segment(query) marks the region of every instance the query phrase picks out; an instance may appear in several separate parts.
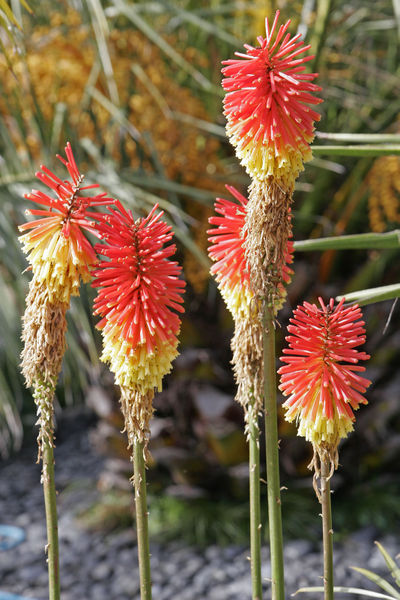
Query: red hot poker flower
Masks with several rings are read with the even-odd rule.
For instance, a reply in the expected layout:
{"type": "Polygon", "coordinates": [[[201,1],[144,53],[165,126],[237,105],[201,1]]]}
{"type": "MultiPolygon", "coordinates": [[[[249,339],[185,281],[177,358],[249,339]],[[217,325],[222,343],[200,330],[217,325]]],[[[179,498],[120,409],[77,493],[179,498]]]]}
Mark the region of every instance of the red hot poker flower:
{"type": "MultiPolygon", "coordinates": [[[[220,198],[216,198],[215,209],[219,216],[214,216],[209,219],[210,224],[217,227],[208,231],[210,244],[209,255],[215,263],[211,268],[211,272],[216,278],[222,295],[228,307],[234,318],[244,317],[248,313],[253,295],[250,288],[250,280],[244,245],[246,238],[245,222],[247,199],[232,186],[225,187],[239,203],[220,198]]],[[[285,264],[282,270],[282,281],[287,284],[290,282],[293,272],[288,265],[293,262],[293,243],[289,240],[285,257],[285,264]]],[[[280,303],[274,307],[276,311],[280,309],[286,296],[286,291],[284,285],[280,283],[279,288],[280,303]]]]}
{"type": "Polygon", "coordinates": [[[284,355],[280,360],[287,364],[280,368],[281,382],[280,388],[285,396],[290,396],[283,406],[287,411],[285,417],[289,422],[296,419],[299,425],[299,433],[316,446],[323,446],[336,450],[340,438],[344,438],[353,428],[354,417],[353,410],[368,402],[363,395],[371,382],[357,374],[366,368],[357,364],[361,360],[367,360],[370,356],[355,348],[365,342],[365,331],[360,308],[356,305],[344,308],[344,298],[335,308],[333,298],[326,307],[320,297],[321,308],[306,302],[295,310],[288,329],[290,335],[286,339],[289,343],[289,348],[283,350],[284,355]]]}
{"type": "Polygon", "coordinates": [[[301,56],[311,47],[300,40],[301,34],[291,37],[287,31],[291,20],[277,28],[279,13],[277,10],[271,29],[266,18],[266,37],[258,36],[258,48],[245,44],[246,53],[235,52],[239,58],[223,61],[225,67],[221,70],[225,78],[222,84],[227,93],[224,100],[224,113],[227,119],[227,133],[231,142],[236,148],[238,156],[250,175],[261,180],[271,176],[283,178],[290,176],[294,180],[302,169],[302,163],[311,158],[310,144],[313,139],[314,124],[321,116],[309,107],[323,101],[311,94],[322,89],[311,82],[317,77],[316,73],[304,74],[306,62],[312,60],[313,56],[301,56]]]}
{"type": "Polygon", "coordinates": [[[27,214],[42,217],[19,226],[19,231],[28,232],[20,237],[37,281],[46,284],[50,299],[68,303],[71,294],[76,296],[79,292],[80,278],[84,281],[90,280],[89,268],[98,260],[93,248],[84,232],[89,232],[99,237],[94,219],[98,218],[98,212],[91,212],[89,208],[108,205],[114,201],[104,193],[90,197],[82,192],[95,188],[99,188],[98,184],[83,186],[84,177],[79,171],[73,155],[70,143],[67,143],[65,150],[67,160],[57,155],[68,170],[71,180],[62,180],[43,165],[36,175],[41,182],[50,188],[57,195],[53,197],[39,190],[34,190],[24,197],[46,208],[28,210],[27,214]]]}
{"type": "Polygon", "coordinates": [[[235,318],[248,309],[252,296],[249,287],[249,276],[243,244],[244,232],[243,232],[247,199],[232,186],[227,185],[226,189],[238,200],[239,204],[230,200],[216,198],[215,209],[219,216],[210,217],[209,222],[217,227],[208,231],[210,244],[209,256],[215,263],[211,268],[211,272],[216,278],[225,301],[230,311],[235,318]]]}
{"type": "Polygon", "coordinates": [[[185,282],[179,279],[181,268],[177,263],[169,260],[176,250],[175,245],[163,246],[172,239],[172,227],[160,220],[163,212],[156,214],[156,205],[146,218],[135,221],[130,211],[126,211],[120,203],[116,201],[117,210],[110,209],[110,214],[104,217],[98,228],[107,244],[94,247],[99,254],[108,260],[102,261],[95,272],[93,285],[99,289],[94,305],[94,313],[103,316],[97,327],[103,330],[104,348],[102,359],[111,363],[111,369],[116,375],[118,385],[137,389],[142,395],[155,388],[161,389],[161,379],[170,369],[171,363],[177,354],[177,337],[180,327],[180,320],[175,311],[183,313],[182,298],[185,282]]]}

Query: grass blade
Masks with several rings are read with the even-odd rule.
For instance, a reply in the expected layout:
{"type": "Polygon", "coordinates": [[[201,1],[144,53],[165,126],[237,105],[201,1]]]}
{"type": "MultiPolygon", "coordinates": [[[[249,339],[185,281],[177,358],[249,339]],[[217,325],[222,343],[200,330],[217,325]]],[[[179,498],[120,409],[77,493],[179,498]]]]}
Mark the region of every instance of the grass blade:
{"type": "MultiPolygon", "coordinates": [[[[165,178],[154,176],[145,177],[144,175],[126,174],[126,179],[137,185],[142,187],[168,191],[187,196],[207,205],[212,205],[212,203],[215,199],[216,195],[215,191],[209,191],[199,188],[182,184],[165,178]]],[[[168,207],[167,210],[171,210],[168,207]]]]}
{"type": "Polygon", "coordinates": [[[312,37],[311,42],[312,49],[315,54],[315,57],[313,61],[313,70],[318,72],[318,66],[320,61],[320,57],[326,40],[326,35],[329,23],[329,19],[332,14],[333,0],[319,0],[317,3],[317,14],[312,37]]]}
{"type": "Polygon", "coordinates": [[[367,289],[349,293],[344,296],[337,296],[338,302],[345,296],[346,302],[357,302],[361,306],[367,305],[382,301],[393,299],[400,297],[400,284],[390,285],[367,289]]]}
{"type": "Polygon", "coordinates": [[[178,7],[168,2],[162,0],[161,4],[168,8],[172,12],[181,17],[181,20],[191,23],[210,34],[230,44],[237,49],[243,43],[237,38],[215,25],[212,21],[206,20],[193,13],[178,7]]]}
{"type": "Polygon", "coordinates": [[[389,555],[385,548],[379,542],[375,541],[375,543],[383,556],[393,578],[398,586],[400,587],[400,569],[393,558],[389,555]]]}
{"type": "Polygon", "coordinates": [[[399,41],[400,39],[400,0],[392,0],[394,13],[397,25],[398,35],[399,41]]]}
{"type": "Polygon", "coordinates": [[[19,0],[20,4],[31,14],[33,14],[33,12],[29,5],[26,1],[27,0],[19,0]]]}
{"type": "Polygon", "coordinates": [[[152,96],[160,108],[164,115],[167,119],[172,117],[172,112],[169,106],[164,97],[148,76],[142,67],[139,63],[134,63],[131,67],[131,69],[134,74],[141,82],[152,96]]]}
{"type": "Polygon", "coordinates": [[[395,589],[392,585],[380,576],[373,572],[363,568],[357,567],[351,567],[351,569],[356,571],[360,573],[366,577],[380,587],[385,591],[392,595],[393,598],[400,599],[400,592],[395,589]]]}
{"type": "Polygon", "coordinates": [[[313,153],[317,155],[329,155],[352,156],[357,157],[391,155],[400,155],[400,145],[383,145],[361,145],[357,146],[353,145],[344,146],[340,145],[327,145],[325,146],[313,145],[312,148],[313,153]]]}
{"type": "Polygon", "coordinates": [[[294,242],[294,247],[296,251],[316,251],[335,250],[362,249],[381,249],[398,248],[400,245],[400,230],[393,230],[395,231],[384,233],[372,233],[349,235],[326,237],[328,238],[318,238],[298,241],[294,242]]]}
{"type": "MultiPolygon", "coordinates": [[[[360,588],[347,587],[343,586],[334,586],[334,593],[342,593],[355,594],[368,597],[384,599],[385,600],[397,600],[395,597],[380,593],[360,588]]],[[[301,588],[291,595],[294,596],[300,593],[309,592],[313,593],[318,592],[324,593],[324,589],[321,585],[317,587],[307,587],[301,588]]]]}
{"type": "Polygon", "coordinates": [[[191,115],[183,113],[176,111],[172,112],[172,116],[175,120],[183,122],[192,125],[205,132],[216,136],[223,139],[226,139],[226,132],[224,127],[215,124],[208,121],[194,117],[191,115]]]}
{"type": "Polygon", "coordinates": [[[0,9],[5,15],[8,19],[9,21],[19,29],[21,29],[20,25],[18,21],[13,12],[9,6],[6,0],[0,0],[0,9]]]}
{"type": "Polygon", "coordinates": [[[122,111],[111,101],[105,96],[95,87],[91,87],[86,89],[89,95],[106,109],[115,120],[117,122],[123,127],[124,127],[129,134],[136,142],[141,139],[141,134],[133,125],[124,115],[122,111]]]}
{"type": "Polygon", "coordinates": [[[107,38],[109,31],[107,20],[104,14],[103,9],[99,0],[87,0],[87,3],[98,48],[98,52],[104,72],[111,100],[114,104],[119,105],[119,97],[110,55],[108,49],[107,38]]]}
{"type": "Polygon", "coordinates": [[[119,13],[123,15],[127,18],[139,29],[170,58],[183,70],[187,73],[204,89],[208,91],[214,91],[215,93],[222,94],[219,88],[216,88],[201,72],[196,69],[187,61],[165,40],[140,16],[132,5],[120,0],[114,0],[114,6],[118,9],[119,13]]]}
{"type": "Polygon", "coordinates": [[[368,143],[375,144],[384,143],[395,144],[400,143],[400,134],[371,134],[349,133],[331,133],[316,131],[316,138],[323,140],[356,143],[368,143]]]}

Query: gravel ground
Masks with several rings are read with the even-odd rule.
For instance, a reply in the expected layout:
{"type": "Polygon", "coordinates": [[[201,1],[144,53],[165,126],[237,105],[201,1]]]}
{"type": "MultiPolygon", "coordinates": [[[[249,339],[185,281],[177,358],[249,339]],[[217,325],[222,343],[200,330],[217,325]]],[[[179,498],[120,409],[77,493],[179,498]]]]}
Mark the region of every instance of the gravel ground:
{"type": "MultiPolygon", "coordinates": [[[[139,581],[134,531],[130,530],[111,534],[87,532],[80,527],[74,516],[95,501],[98,494],[96,484],[102,465],[102,460],[90,446],[87,428],[75,427],[69,423],[68,434],[58,441],[56,452],[56,467],[61,555],[62,600],[139,600],[139,581]]],[[[0,509],[0,521],[4,524],[17,526],[24,529],[26,538],[20,545],[6,551],[0,551],[0,600],[6,592],[37,600],[47,600],[47,569],[44,552],[45,540],[44,509],[39,466],[34,464],[33,449],[24,449],[18,456],[7,462],[1,464],[0,509]]],[[[183,546],[179,541],[165,545],[151,544],[154,600],[251,600],[248,548],[211,546],[204,550],[183,546]]],[[[349,569],[349,565],[358,565],[386,575],[384,562],[373,542],[377,535],[373,525],[349,536],[345,543],[335,545],[335,583],[378,590],[363,577],[349,569]]],[[[298,540],[285,543],[285,553],[287,598],[299,587],[309,585],[321,585],[320,577],[322,556],[320,550],[307,541],[298,540]]],[[[390,535],[379,539],[393,557],[400,551],[400,539],[390,535]]],[[[269,561],[268,552],[264,550],[263,561],[266,592],[268,591],[269,561]]],[[[302,598],[321,598],[321,594],[302,594],[302,598]]],[[[359,596],[341,595],[342,599],[359,596]]]]}

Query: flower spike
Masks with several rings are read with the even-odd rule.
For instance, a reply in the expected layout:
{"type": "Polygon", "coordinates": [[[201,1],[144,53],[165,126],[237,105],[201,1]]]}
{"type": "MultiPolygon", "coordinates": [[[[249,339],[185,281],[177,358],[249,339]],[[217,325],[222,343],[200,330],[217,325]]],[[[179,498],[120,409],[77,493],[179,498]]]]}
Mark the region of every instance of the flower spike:
{"type": "MultiPolygon", "coordinates": [[[[140,398],[152,399],[155,389],[162,390],[162,377],[171,370],[171,363],[177,355],[178,335],[180,328],[180,318],[176,313],[183,312],[182,301],[185,282],[180,279],[181,267],[175,262],[170,260],[176,249],[175,244],[166,245],[172,238],[172,228],[161,220],[162,212],[157,213],[158,206],[154,207],[146,218],[134,220],[131,211],[126,211],[117,200],[115,210],[111,209],[99,225],[99,230],[106,243],[96,245],[97,252],[104,258],[94,272],[93,286],[99,289],[94,304],[94,313],[103,317],[97,326],[102,330],[104,346],[102,360],[110,363],[111,370],[115,373],[116,383],[140,404],[140,398]]],[[[138,436],[146,436],[150,409],[145,414],[137,415],[138,436]]]]}
{"type": "MultiPolygon", "coordinates": [[[[247,199],[232,186],[226,186],[227,189],[238,202],[217,198],[215,204],[216,216],[210,217],[209,222],[216,227],[208,231],[210,244],[209,255],[214,262],[211,272],[215,277],[222,296],[234,319],[235,329],[231,344],[235,377],[238,388],[236,399],[244,407],[246,418],[250,402],[255,403],[256,411],[261,410],[263,393],[262,327],[260,317],[262,309],[261,303],[257,302],[251,288],[248,263],[245,252],[245,245],[247,234],[245,223],[247,199]]],[[[283,306],[286,296],[286,285],[290,282],[293,272],[289,266],[293,260],[293,244],[290,240],[287,245],[284,264],[274,303],[274,314],[283,306]]]]}
{"type": "Polygon", "coordinates": [[[224,113],[227,119],[227,134],[247,172],[253,177],[262,181],[271,176],[277,177],[283,181],[294,180],[303,168],[303,162],[311,160],[311,151],[309,146],[314,136],[314,121],[320,120],[320,115],[310,107],[323,101],[311,94],[322,89],[311,82],[317,77],[317,73],[305,73],[305,63],[313,59],[313,56],[302,56],[311,47],[301,42],[299,34],[291,38],[286,32],[290,24],[290,20],[278,28],[279,11],[277,10],[271,28],[266,18],[266,37],[257,37],[258,47],[245,44],[246,53],[235,53],[238,58],[223,61],[223,87],[227,93],[224,99],[224,113]]]}
{"type": "Polygon", "coordinates": [[[341,438],[345,438],[352,429],[355,418],[353,411],[368,402],[363,395],[371,382],[358,374],[366,368],[357,364],[361,360],[369,360],[369,355],[355,348],[365,342],[365,331],[360,308],[356,305],[344,307],[344,298],[335,308],[333,298],[326,306],[320,297],[320,307],[306,302],[295,310],[288,329],[290,334],[286,339],[290,346],[283,350],[284,355],[280,360],[286,364],[277,371],[281,376],[280,388],[285,396],[290,396],[283,405],[286,410],[285,418],[289,421],[297,420],[299,427],[298,433],[312,443],[318,454],[328,453],[335,465],[337,464],[337,447],[341,438]]]}
{"type": "MultiPolygon", "coordinates": [[[[208,230],[210,244],[209,251],[209,256],[215,262],[211,268],[211,272],[215,277],[227,306],[235,320],[243,318],[249,314],[250,308],[254,295],[251,291],[249,269],[245,252],[245,244],[247,236],[245,225],[246,209],[248,200],[233,187],[227,185],[226,188],[239,203],[217,197],[215,204],[215,210],[218,216],[213,216],[208,220],[216,228],[208,230]]],[[[286,289],[283,283],[288,284],[294,271],[288,266],[293,262],[293,242],[288,241],[285,256],[285,263],[282,268],[281,279],[278,285],[279,293],[274,307],[275,313],[281,308],[286,297],[286,289]]]]}
{"type": "Polygon", "coordinates": [[[24,197],[45,208],[26,210],[28,215],[38,216],[42,218],[19,225],[19,230],[25,233],[20,238],[37,281],[45,284],[51,301],[69,302],[70,296],[79,294],[80,278],[86,283],[91,278],[90,269],[98,260],[93,248],[84,232],[88,232],[99,238],[96,223],[99,213],[88,210],[93,207],[110,205],[114,200],[104,193],[89,197],[86,193],[89,189],[99,188],[98,184],[83,186],[84,176],[78,171],[69,141],[65,149],[67,160],[57,155],[59,159],[67,168],[71,180],[62,180],[43,165],[36,175],[38,179],[55,193],[55,197],[35,189],[24,197]]]}
{"type": "Polygon", "coordinates": [[[20,238],[29,261],[33,275],[26,300],[26,309],[23,319],[22,339],[24,343],[21,367],[27,386],[33,387],[40,417],[39,456],[43,439],[52,440],[52,408],[53,396],[65,348],[66,312],[69,306],[70,296],[79,294],[80,279],[87,281],[91,278],[90,269],[97,259],[94,249],[86,236],[87,231],[99,237],[95,221],[101,218],[100,213],[88,209],[108,205],[114,201],[103,193],[92,196],[86,195],[89,189],[98,188],[98,184],[82,186],[84,178],[77,166],[70,146],[68,142],[65,148],[66,159],[57,156],[67,168],[70,179],[62,180],[45,166],[36,174],[39,180],[52,191],[53,195],[36,190],[24,196],[42,207],[29,209],[26,214],[41,217],[18,226],[20,231],[25,232],[20,238]]]}

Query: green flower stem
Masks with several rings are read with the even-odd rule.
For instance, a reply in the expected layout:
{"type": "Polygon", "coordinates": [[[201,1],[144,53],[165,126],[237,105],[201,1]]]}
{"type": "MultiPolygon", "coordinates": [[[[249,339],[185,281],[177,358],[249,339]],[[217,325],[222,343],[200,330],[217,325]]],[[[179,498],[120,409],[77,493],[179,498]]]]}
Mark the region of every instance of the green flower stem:
{"type": "Polygon", "coordinates": [[[280,488],[278,442],[277,415],[276,384],[275,343],[274,314],[271,308],[265,305],[264,309],[263,330],[264,376],[265,418],[266,455],[269,527],[271,564],[272,600],[285,600],[284,583],[283,545],[280,488]]]}
{"type": "Polygon", "coordinates": [[[42,443],[42,459],[43,463],[42,476],[44,494],[47,532],[47,554],[49,582],[49,600],[60,600],[60,594],[59,552],[57,515],[55,482],[54,473],[54,457],[53,446],[47,437],[42,443]]]}
{"type": "Polygon", "coordinates": [[[251,564],[252,600],[262,600],[261,559],[261,527],[260,504],[260,456],[258,415],[253,403],[249,408],[248,415],[249,451],[249,463],[250,515],[250,530],[251,564]]]}
{"type": "Polygon", "coordinates": [[[144,451],[144,443],[136,439],[133,446],[134,478],[135,498],[137,537],[140,581],[141,600],[151,600],[152,596],[152,591],[149,542],[148,529],[148,517],[147,504],[146,481],[144,451]]]}
{"type": "Polygon", "coordinates": [[[324,574],[324,600],[334,600],[333,577],[333,534],[332,525],[331,502],[330,482],[329,478],[330,472],[330,462],[325,460],[321,462],[320,489],[322,511],[323,533],[324,574]]]}

